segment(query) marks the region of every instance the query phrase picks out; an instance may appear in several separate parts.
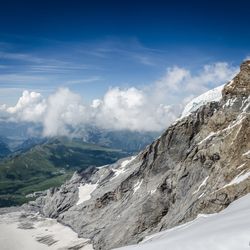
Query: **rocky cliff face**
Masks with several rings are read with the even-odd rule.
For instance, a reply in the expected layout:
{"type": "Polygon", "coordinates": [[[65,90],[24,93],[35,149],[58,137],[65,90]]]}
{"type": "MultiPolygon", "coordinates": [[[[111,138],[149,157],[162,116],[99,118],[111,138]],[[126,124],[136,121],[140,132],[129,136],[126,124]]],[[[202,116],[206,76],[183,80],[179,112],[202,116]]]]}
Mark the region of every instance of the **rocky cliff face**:
{"type": "Polygon", "coordinates": [[[178,121],[167,129],[156,141],[135,157],[119,161],[112,165],[97,169],[91,168],[82,173],[75,174],[71,181],[64,184],[61,188],[48,191],[47,195],[30,204],[29,209],[37,209],[46,216],[56,218],[64,224],[68,225],[82,237],[91,239],[95,249],[104,250],[139,242],[146,235],[163,230],[194,219],[198,214],[218,212],[228,206],[234,200],[250,192],[250,131],[250,61],[242,63],[240,73],[224,87],[221,101],[213,102],[201,107],[190,115],[178,121]],[[79,204],[79,195],[84,194],[85,198],[79,204]]]}

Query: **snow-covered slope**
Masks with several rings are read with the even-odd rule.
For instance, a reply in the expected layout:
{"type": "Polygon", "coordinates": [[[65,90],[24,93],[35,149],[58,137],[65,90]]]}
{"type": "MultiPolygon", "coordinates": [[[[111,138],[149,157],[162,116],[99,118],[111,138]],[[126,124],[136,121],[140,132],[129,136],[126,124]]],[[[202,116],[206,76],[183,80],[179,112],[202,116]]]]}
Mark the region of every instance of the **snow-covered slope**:
{"type": "Polygon", "coordinates": [[[222,97],[222,90],[224,86],[225,85],[222,85],[206,92],[199,96],[193,99],[186,105],[182,113],[181,118],[182,118],[189,115],[190,113],[195,111],[200,107],[205,104],[214,101],[220,101],[222,97]]]}
{"type": "Polygon", "coordinates": [[[120,250],[138,250],[136,249],[145,250],[151,250],[155,249],[160,250],[167,250],[165,249],[174,250],[212,250],[249,250],[250,240],[250,194],[245,196],[234,202],[227,208],[218,214],[204,215],[199,215],[197,219],[188,223],[173,228],[147,237],[141,244],[120,248],[120,250]]]}
{"type": "Polygon", "coordinates": [[[80,238],[78,236],[72,229],[59,223],[54,219],[44,218],[37,214],[32,213],[28,215],[26,213],[19,211],[6,214],[0,214],[0,232],[1,230],[0,239],[0,249],[3,250],[64,250],[68,249],[89,250],[94,250],[88,239],[80,238]]]}

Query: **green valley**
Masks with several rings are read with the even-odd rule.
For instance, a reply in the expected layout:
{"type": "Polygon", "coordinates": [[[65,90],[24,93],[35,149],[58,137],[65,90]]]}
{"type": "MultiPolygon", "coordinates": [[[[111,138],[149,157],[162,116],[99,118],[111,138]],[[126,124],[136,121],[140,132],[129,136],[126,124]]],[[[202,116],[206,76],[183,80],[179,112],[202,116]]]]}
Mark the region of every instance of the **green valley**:
{"type": "Polygon", "coordinates": [[[80,140],[72,140],[65,138],[54,138],[56,139],[51,139],[44,143],[33,147],[26,152],[12,155],[4,159],[0,162],[0,207],[15,205],[19,205],[30,199],[25,195],[38,191],[44,190],[48,188],[58,186],[71,177],[74,171],[84,169],[90,166],[100,166],[112,163],[119,159],[128,155],[129,154],[120,150],[99,146],[92,144],[86,143],[80,140]]]}

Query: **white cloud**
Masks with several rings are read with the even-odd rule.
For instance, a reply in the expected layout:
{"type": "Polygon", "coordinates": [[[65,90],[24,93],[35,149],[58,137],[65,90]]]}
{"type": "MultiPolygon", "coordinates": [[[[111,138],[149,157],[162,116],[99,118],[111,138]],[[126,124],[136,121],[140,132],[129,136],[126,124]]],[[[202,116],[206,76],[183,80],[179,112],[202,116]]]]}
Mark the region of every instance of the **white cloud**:
{"type": "Polygon", "coordinates": [[[198,95],[204,92],[221,84],[225,83],[229,80],[238,72],[238,68],[230,66],[228,63],[222,62],[206,65],[196,74],[192,74],[189,70],[182,68],[176,66],[172,68],[168,68],[165,76],[161,80],[157,82],[156,87],[158,91],[160,96],[167,91],[173,96],[176,92],[180,96],[188,97],[190,95],[198,95]]]}
{"type": "Polygon", "coordinates": [[[43,122],[44,129],[43,133],[45,136],[64,135],[69,135],[69,127],[75,127],[82,124],[89,122],[89,116],[90,112],[89,112],[87,107],[83,105],[80,96],[72,92],[66,88],[62,88],[48,98],[47,103],[47,107],[43,122]]]}
{"type": "Polygon", "coordinates": [[[46,107],[46,103],[45,99],[43,99],[40,93],[34,92],[30,92],[26,90],[25,90],[15,106],[6,108],[6,110],[8,113],[18,117],[16,118],[22,121],[34,122],[38,122],[42,121],[42,117],[45,111],[46,107]]]}
{"type": "Polygon", "coordinates": [[[177,118],[181,112],[184,106],[191,98],[228,81],[237,73],[238,69],[230,66],[226,63],[216,63],[209,65],[205,65],[200,72],[193,74],[189,70],[175,66],[166,70],[166,74],[159,80],[147,87],[141,89],[133,87],[125,89],[121,89],[117,87],[109,89],[102,99],[94,99],[90,105],[84,104],[80,96],[72,92],[66,88],[61,88],[46,99],[42,97],[40,93],[24,91],[22,96],[14,107],[9,107],[1,106],[1,111],[5,110],[9,115],[17,120],[36,122],[42,123],[43,127],[43,132],[44,136],[65,135],[69,134],[72,129],[76,129],[85,124],[94,124],[102,128],[113,129],[119,130],[124,129],[146,131],[159,131],[165,128],[177,118]]]}

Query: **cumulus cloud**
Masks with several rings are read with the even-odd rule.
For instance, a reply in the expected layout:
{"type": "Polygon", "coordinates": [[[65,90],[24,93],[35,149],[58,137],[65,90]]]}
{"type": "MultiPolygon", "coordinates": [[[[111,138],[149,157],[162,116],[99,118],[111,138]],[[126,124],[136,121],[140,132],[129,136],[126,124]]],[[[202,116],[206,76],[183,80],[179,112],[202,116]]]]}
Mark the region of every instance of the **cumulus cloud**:
{"type": "Polygon", "coordinates": [[[15,106],[6,108],[6,111],[10,114],[15,115],[19,120],[23,121],[34,122],[38,122],[42,121],[42,117],[45,111],[46,107],[46,103],[45,99],[43,99],[40,93],[34,92],[30,92],[26,90],[25,90],[15,106]]]}
{"type": "Polygon", "coordinates": [[[159,131],[165,128],[177,118],[181,112],[185,104],[192,98],[210,89],[227,82],[237,73],[238,69],[233,67],[226,63],[214,63],[216,64],[205,65],[198,73],[194,74],[189,70],[176,66],[167,69],[165,75],[160,79],[151,85],[141,89],[134,87],[123,89],[117,87],[109,89],[101,99],[94,99],[90,105],[84,103],[80,96],[66,88],[62,88],[47,98],[43,98],[40,93],[24,91],[22,95],[15,106],[11,107],[1,106],[1,110],[18,120],[33,122],[40,122],[43,126],[43,136],[68,135],[73,130],[87,124],[93,124],[101,128],[120,130],[124,129],[144,131],[159,131]]]}
{"type": "Polygon", "coordinates": [[[70,134],[69,127],[76,127],[81,124],[88,123],[89,119],[90,112],[89,112],[87,107],[82,104],[82,101],[80,96],[72,92],[66,88],[61,88],[55,93],[50,96],[47,101],[47,109],[46,109],[43,121],[44,129],[43,133],[45,136],[64,135],[70,134]]]}
{"type": "Polygon", "coordinates": [[[198,95],[210,89],[220,85],[228,81],[238,72],[238,68],[230,66],[228,63],[222,62],[212,64],[206,65],[197,73],[193,74],[188,70],[184,68],[176,67],[168,68],[165,76],[156,83],[156,89],[158,98],[161,97],[165,98],[165,93],[169,93],[168,95],[171,99],[172,104],[181,98],[186,98],[198,95]]]}

